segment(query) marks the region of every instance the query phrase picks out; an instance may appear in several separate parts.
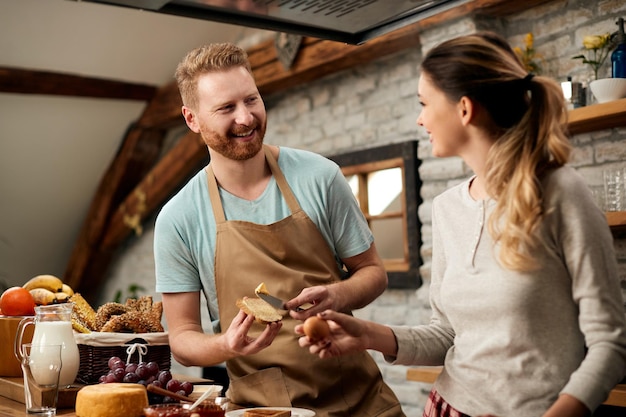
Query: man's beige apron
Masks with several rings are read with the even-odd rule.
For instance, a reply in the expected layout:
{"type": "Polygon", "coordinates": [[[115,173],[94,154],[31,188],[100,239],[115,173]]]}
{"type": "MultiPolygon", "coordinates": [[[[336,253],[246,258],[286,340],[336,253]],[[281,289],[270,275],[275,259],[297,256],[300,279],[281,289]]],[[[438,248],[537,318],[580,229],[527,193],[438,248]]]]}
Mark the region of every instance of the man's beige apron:
{"type": "MultiPolygon", "coordinates": [[[[215,261],[215,278],[221,326],[225,330],[239,310],[235,303],[237,299],[246,296],[254,297],[254,290],[261,282],[265,283],[272,294],[285,300],[293,298],[305,287],[329,284],[340,279],[336,262],[323,236],[299,205],[269,149],[265,146],[266,159],[292,215],[269,226],[242,221],[226,221],[216,181],[210,165],[207,170],[209,192],[217,226],[215,261]]],[[[228,395],[232,402],[245,406],[282,406],[314,409],[319,417],[352,416],[403,416],[402,411],[394,394],[383,381],[375,362],[367,352],[336,358],[322,360],[298,345],[294,327],[298,322],[286,315],[281,329],[271,346],[256,354],[237,358],[227,361],[230,384],[228,395]]],[[[255,338],[265,327],[255,323],[249,334],[255,338]]]]}

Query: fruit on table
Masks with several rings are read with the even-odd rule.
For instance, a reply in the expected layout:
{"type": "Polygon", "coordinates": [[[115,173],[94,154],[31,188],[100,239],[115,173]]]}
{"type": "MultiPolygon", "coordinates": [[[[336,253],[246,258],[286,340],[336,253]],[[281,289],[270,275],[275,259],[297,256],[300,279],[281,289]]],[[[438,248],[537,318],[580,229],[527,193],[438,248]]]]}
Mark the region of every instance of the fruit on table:
{"type": "Polygon", "coordinates": [[[42,275],[37,275],[26,282],[23,286],[23,288],[29,291],[33,297],[36,305],[48,305],[68,302],[70,297],[74,295],[74,291],[69,285],[64,283],[61,279],[53,275],[44,274],[42,275]]]}
{"type": "MultiPolygon", "coordinates": [[[[180,395],[189,396],[193,391],[193,385],[187,381],[181,381],[173,378],[170,370],[160,370],[159,365],[155,362],[125,363],[120,357],[114,356],[108,359],[108,364],[109,372],[99,378],[99,383],[138,383],[146,386],[151,384],[180,395]]],[[[161,402],[165,403],[176,402],[172,397],[163,397],[149,392],[150,403],[161,402]],[[160,398],[152,398],[156,396],[160,398]]]]}
{"type": "Polygon", "coordinates": [[[3,292],[4,293],[0,297],[0,309],[4,315],[13,316],[21,316],[34,315],[35,300],[29,291],[21,287],[12,287],[3,292]]]}

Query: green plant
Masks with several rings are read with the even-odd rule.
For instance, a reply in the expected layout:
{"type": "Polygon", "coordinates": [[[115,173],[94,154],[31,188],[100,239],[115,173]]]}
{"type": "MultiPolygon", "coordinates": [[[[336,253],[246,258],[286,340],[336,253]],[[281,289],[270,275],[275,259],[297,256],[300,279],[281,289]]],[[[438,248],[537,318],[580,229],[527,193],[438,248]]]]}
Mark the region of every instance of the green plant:
{"type": "Polygon", "coordinates": [[[139,299],[139,292],[145,292],[146,290],[145,288],[137,284],[130,284],[127,288],[125,298],[123,292],[121,289],[117,291],[114,297],[113,301],[117,303],[121,303],[125,302],[128,298],[139,299]]]}
{"type": "Polygon", "coordinates": [[[599,69],[604,63],[613,47],[612,42],[613,36],[609,33],[601,35],[591,35],[583,37],[583,48],[587,55],[585,53],[572,57],[572,59],[581,59],[583,64],[587,64],[592,67],[594,74],[594,79],[598,79],[598,73],[599,69]]]}
{"type": "Polygon", "coordinates": [[[513,47],[514,51],[521,61],[527,71],[536,74],[540,74],[542,70],[539,61],[542,60],[542,56],[535,51],[534,46],[534,38],[533,34],[529,32],[525,36],[524,40],[525,44],[524,49],[517,47],[513,47]]]}

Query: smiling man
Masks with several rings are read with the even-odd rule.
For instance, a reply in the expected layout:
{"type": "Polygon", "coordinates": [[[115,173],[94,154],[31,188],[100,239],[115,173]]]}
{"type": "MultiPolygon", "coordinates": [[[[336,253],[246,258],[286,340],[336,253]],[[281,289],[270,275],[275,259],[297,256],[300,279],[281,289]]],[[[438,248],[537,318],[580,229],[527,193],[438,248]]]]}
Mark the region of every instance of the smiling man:
{"type": "Polygon", "coordinates": [[[233,403],[245,406],[283,406],[313,409],[317,416],[403,416],[398,400],[382,379],[380,372],[369,353],[365,352],[344,358],[321,360],[299,347],[294,329],[297,323],[326,309],[348,312],[367,305],[386,289],[387,277],[366,221],[339,167],[328,159],[310,152],[263,144],[267,120],[264,104],[255,83],[246,53],[232,44],[213,44],[192,50],[178,66],[176,75],[183,102],[182,112],[189,129],[201,135],[209,150],[210,164],[196,175],[164,206],[157,219],[155,233],[156,290],[162,294],[172,353],[185,366],[209,366],[225,362],[231,382],[227,395],[233,403]],[[237,299],[254,295],[254,289],[264,281],[273,294],[285,300],[289,313],[280,321],[262,326],[236,306],[237,299]],[[213,333],[204,333],[201,321],[200,291],[206,296],[213,333]],[[295,311],[296,307],[310,302],[313,307],[304,311],[295,311]]]}

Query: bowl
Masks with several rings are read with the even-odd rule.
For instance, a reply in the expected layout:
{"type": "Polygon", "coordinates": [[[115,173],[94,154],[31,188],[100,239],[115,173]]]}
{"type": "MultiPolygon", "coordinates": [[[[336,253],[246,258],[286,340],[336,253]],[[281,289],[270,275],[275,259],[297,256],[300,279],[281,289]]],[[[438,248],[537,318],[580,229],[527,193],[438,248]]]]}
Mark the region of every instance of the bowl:
{"type": "Polygon", "coordinates": [[[211,389],[216,389],[216,391],[207,398],[210,399],[215,399],[216,397],[220,397],[224,386],[219,385],[203,384],[194,384],[193,391],[188,397],[192,399],[192,400],[196,400],[208,390],[211,389]]]}
{"type": "Polygon", "coordinates": [[[205,400],[193,410],[191,412],[189,408],[192,404],[172,403],[151,405],[143,409],[145,417],[225,417],[225,409],[221,406],[210,400],[205,400]]]}
{"type": "Polygon", "coordinates": [[[591,81],[590,86],[592,93],[599,103],[603,103],[624,98],[626,98],[626,78],[605,78],[591,81]]]}

